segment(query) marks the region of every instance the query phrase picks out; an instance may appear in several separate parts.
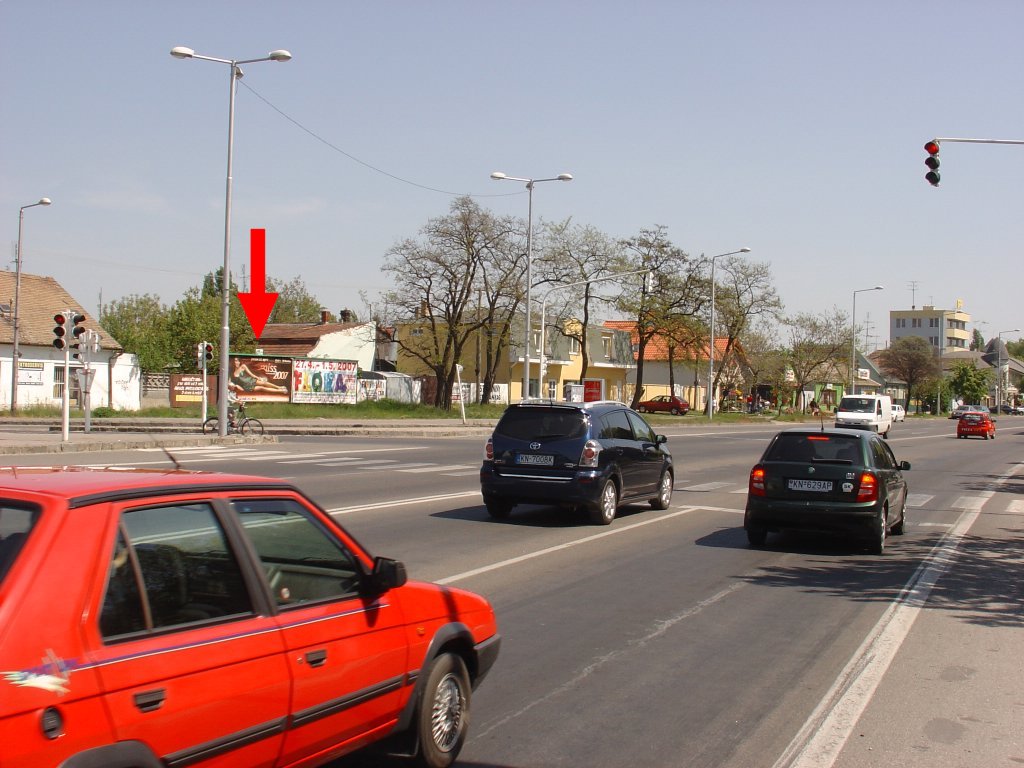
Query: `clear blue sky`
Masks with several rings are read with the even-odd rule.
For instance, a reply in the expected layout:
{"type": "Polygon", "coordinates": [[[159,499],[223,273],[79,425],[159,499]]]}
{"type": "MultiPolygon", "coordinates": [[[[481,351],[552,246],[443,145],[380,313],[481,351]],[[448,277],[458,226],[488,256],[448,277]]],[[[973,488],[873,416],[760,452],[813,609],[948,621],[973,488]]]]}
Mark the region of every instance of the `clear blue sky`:
{"type": "Polygon", "coordinates": [[[716,254],[749,245],[752,259],[770,263],[788,313],[852,309],[852,290],[882,284],[886,290],[857,295],[857,320],[872,325],[873,346],[887,344],[889,310],[929,304],[951,309],[959,298],[986,337],[1024,325],[1022,277],[1024,146],[944,144],[941,188],[925,183],[923,143],[934,136],[1024,139],[1024,4],[1018,0],[694,2],[470,1],[319,2],[79,0],[0,0],[0,236],[8,241],[3,258],[12,270],[18,208],[46,195],[54,205],[25,211],[24,271],[55,276],[92,312],[102,300],[153,292],[170,304],[222,263],[228,65],[171,58],[174,45],[221,58],[251,59],[284,47],[295,59],[248,65],[236,104],[233,265],[237,280],[248,257],[248,229],[267,229],[267,273],[280,279],[300,277],[328,309],[361,308],[360,289],[373,295],[389,286],[379,267],[388,248],[449,208],[453,193],[469,193],[498,214],[526,215],[527,198],[521,187],[488,179],[494,169],[520,176],[575,175],[572,183],[537,185],[534,217],[592,225],[615,237],[630,237],[646,226],[665,225],[672,240],[690,254],[716,254]]]}

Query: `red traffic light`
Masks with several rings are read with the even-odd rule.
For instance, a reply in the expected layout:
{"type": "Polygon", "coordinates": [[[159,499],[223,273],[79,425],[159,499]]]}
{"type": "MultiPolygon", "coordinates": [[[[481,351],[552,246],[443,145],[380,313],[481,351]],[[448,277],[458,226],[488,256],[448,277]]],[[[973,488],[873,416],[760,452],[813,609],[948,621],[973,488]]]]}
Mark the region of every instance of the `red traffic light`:
{"type": "Polygon", "coordinates": [[[939,154],[940,149],[938,143],[934,141],[929,141],[924,146],[925,150],[931,155],[935,155],[939,154]]]}
{"type": "Polygon", "coordinates": [[[57,325],[62,326],[66,323],[66,319],[63,313],[58,313],[54,315],[54,321],[57,325]]]}

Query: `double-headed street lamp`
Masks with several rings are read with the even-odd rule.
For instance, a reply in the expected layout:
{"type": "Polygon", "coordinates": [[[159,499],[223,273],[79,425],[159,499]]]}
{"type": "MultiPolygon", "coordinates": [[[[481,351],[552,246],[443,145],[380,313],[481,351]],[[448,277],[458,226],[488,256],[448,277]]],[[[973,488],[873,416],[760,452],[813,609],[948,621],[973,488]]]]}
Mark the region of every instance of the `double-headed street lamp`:
{"type": "Polygon", "coordinates": [[[169,52],[173,57],[181,59],[197,59],[230,65],[230,76],[227,159],[224,245],[222,281],[222,323],[220,339],[220,361],[218,391],[218,430],[220,436],[226,436],[228,427],[228,391],[230,335],[230,244],[234,111],[237,80],[244,75],[239,65],[267,61],[287,62],[293,57],[287,50],[274,50],[264,57],[246,60],[235,60],[212,57],[196,54],[192,48],[176,47],[169,52]]]}
{"type": "MultiPolygon", "coordinates": [[[[856,339],[857,335],[856,324],[856,297],[858,293],[869,291],[884,290],[884,286],[879,285],[869,288],[853,290],[852,323],[851,357],[849,374],[850,380],[850,394],[856,394],[855,372],[856,368],[856,339]]],[[[940,337],[940,351],[942,341],[940,337]]]]}
{"type": "Polygon", "coordinates": [[[708,400],[708,412],[709,420],[713,420],[715,399],[714,388],[714,362],[715,340],[715,298],[716,294],[715,275],[715,267],[717,259],[727,256],[751,252],[750,247],[743,247],[737,250],[717,255],[711,258],[711,299],[710,322],[709,353],[708,400]]]}
{"type": "Polygon", "coordinates": [[[525,182],[528,193],[527,263],[526,282],[525,328],[524,345],[524,359],[522,393],[522,400],[528,400],[529,394],[530,348],[532,299],[532,196],[534,185],[541,182],[556,181],[571,181],[574,177],[568,173],[561,173],[557,177],[536,179],[509,176],[502,172],[495,171],[491,175],[491,179],[525,182]]]}
{"type": "Polygon", "coordinates": [[[39,206],[50,206],[52,201],[48,198],[43,197],[38,202],[20,207],[19,214],[18,236],[16,256],[16,271],[14,304],[12,309],[13,327],[12,350],[12,381],[10,407],[12,415],[16,414],[17,402],[19,366],[19,314],[20,284],[22,257],[22,244],[24,209],[39,206]]]}
{"type": "MultiPolygon", "coordinates": [[[[997,373],[996,396],[996,414],[1000,415],[1002,402],[1001,393],[1003,386],[1002,357],[1002,335],[1010,333],[1019,333],[1021,329],[1017,328],[998,332],[997,337],[997,373]]],[[[1008,378],[1008,370],[1007,372],[1007,380],[1008,378]]]]}

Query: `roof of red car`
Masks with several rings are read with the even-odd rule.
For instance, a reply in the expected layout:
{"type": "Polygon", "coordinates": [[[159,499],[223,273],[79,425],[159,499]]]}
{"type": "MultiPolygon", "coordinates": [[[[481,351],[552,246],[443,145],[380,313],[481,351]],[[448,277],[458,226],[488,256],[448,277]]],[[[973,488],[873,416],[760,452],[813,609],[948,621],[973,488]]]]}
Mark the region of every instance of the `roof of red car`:
{"type": "Polygon", "coordinates": [[[222,487],[227,488],[292,487],[284,481],[264,477],[171,469],[103,468],[74,466],[50,467],[0,467],[0,493],[16,491],[73,499],[136,490],[152,489],[156,491],[175,489],[222,487]]]}

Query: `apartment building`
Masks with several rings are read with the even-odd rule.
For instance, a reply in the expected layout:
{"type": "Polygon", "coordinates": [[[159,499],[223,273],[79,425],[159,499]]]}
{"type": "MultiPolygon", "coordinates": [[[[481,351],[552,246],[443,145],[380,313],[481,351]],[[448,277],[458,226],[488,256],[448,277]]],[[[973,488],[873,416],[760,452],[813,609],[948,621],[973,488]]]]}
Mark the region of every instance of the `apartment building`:
{"type": "Polygon", "coordinates": [[[967,327],[971,320],[971,316],[962,310],[962,303],[958,299],[956,309],[939,309],[929,304],[917,309],[890,311],[890,344],[901,337],[917,336],[925,339],[934,348],[944,354],[950,352],[969,350],[973,333],[967,327]]]}

